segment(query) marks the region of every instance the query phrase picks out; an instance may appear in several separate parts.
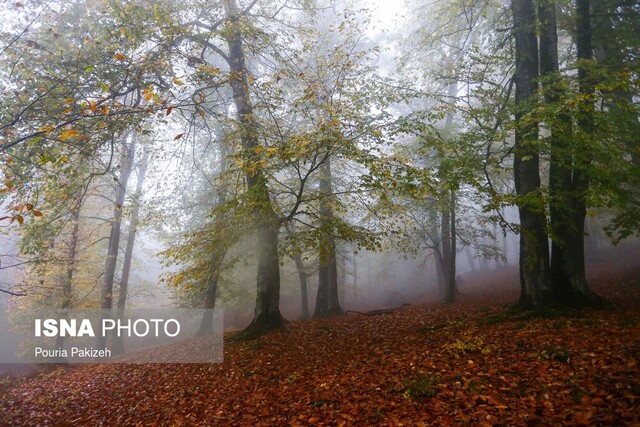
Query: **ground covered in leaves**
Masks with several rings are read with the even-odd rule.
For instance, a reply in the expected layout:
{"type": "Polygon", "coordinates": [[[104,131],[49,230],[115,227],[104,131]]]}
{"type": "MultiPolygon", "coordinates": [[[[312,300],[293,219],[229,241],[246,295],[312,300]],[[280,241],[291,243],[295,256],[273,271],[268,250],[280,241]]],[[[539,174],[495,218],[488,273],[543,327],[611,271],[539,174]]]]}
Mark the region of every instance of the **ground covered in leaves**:
{"type": "MultiPolygon", "coordinates": [[[[350,314],[336,319],[288,322],[286,329],[249,342],[225,343],[225,362],[217,365],[96,365],[53,370],[30,379],[6,380],[0,387],[0,425],[293,425],[390,425],[444,425],[455,424],[490,425],[640,425],[640,268],[637,261],[629,261],[615,273],[605,268],[591,272],[594,289],[614,303],[611,309],[574,312],[514,313],[507,310],[518,295],[511,272],[503,287],[492,286],[493,294],[479,294],[475,288],[464,288],[459,303],[453,305],[427,304],[410,306],[389,314],[377,316],[350,314]]],[[[492,273],[485,281],[497,280],[501,275],[492,273]]]]}

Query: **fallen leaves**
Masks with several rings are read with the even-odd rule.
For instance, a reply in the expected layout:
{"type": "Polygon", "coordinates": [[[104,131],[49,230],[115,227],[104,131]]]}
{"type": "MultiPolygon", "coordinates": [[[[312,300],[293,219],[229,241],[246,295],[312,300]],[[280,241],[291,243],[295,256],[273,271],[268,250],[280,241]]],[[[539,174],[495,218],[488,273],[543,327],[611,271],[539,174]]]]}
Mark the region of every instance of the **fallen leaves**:
{"type": "Polygon", "coordinates": [[[74,424],[89,425],[287,425],[291,426],[324,425],[346,426],[359,425],[409,426],[446,425],[631,425],[640,423],[640,385],[640,325],[638,313],[640,283],[636,280],[634,286],[599,288],[627,305],[611,311],[586,311],[584,316],[559,319],[503,317],[497,322],[482,321],[501,313],[514,296],[483,300],[468,294],[464,302],[451,306],[434,305],[406,308],[384,316],[346,316],[334,319],[287,323],[285,331],[276,331],[255,341],[226,343],[223,364],[143,365],[98,365],[61,369],[0,391],[0,425],[74,424]]]}

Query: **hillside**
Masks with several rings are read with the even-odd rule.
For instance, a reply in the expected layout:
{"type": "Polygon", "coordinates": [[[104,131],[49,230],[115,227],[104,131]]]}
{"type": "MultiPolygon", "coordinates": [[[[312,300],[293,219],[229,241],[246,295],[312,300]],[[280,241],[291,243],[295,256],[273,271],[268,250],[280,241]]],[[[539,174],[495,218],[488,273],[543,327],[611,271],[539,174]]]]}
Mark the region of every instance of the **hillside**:
{"type": "Polygon", "coordinates": [[[637,262],[631,256],[605,261],[590,272],[595,289],[613,303],[613,308],[569,313],[548,312],[540,316],[505,311],[518,295],[512,281],[495,284],[491,293],[480,294],[474,286],[465,287],[459,303],[452,305],[429,304],[409,306],[390,314],[374,316],[352,314],[329,320],[291,321],[285,329],[249,342],[225,343],[225,362],[218,365],[96,365],[54,370],[30,379],[4,381],[0,401],[0,425],[407,425],[446,425],[450,424],[497,425],[636,425],[640,422],[640,284],[637,262]]]}

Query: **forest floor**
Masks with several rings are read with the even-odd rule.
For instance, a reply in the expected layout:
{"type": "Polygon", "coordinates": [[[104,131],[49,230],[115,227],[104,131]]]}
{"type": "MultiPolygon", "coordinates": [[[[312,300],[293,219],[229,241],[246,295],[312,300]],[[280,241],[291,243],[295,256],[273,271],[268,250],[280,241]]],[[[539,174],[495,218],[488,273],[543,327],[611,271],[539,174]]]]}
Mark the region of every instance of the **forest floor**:
{"type": "Polygon", "coordinates": [[[613,303],[612,308],[577,312],[515,313],[507,309],[518,298],[513,272],[494,273],[470,287],[465,282],[459,302],[453,305],[427,304],[410,306],[385,315],[371,316],[352,314],[333,319],[288,322],[286,328],[250,342],[225,343],[224,363],[213,365],[123,365],[107,364],[54,369],[30,378],[16,378],[0,383],[0,425],[246,425],[251,426],[294,425],[392,425],[501,425],[518,426],[541,425],[640,425],[640,262],[635,251],[625,257],[617,257],[600,262],[589,271],[593,289],[613,303]]]}

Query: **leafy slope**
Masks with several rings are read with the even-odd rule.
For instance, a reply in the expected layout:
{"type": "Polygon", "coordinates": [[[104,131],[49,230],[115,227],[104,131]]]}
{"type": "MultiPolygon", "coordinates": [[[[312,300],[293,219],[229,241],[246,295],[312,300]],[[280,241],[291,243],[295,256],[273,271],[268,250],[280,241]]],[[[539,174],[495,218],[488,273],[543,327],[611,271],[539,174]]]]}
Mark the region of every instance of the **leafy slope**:
{"type": "Polygon", "coordinates": [[[444,425],[453,424],[494,425],[640,425],[640,283],[635,277],[636,269],[626,276],[603,278],[595,289],[618,304],[614,310],[587,311],[571,316],[549,313],[548,318],[506,315],[504,309],[515,297],[514,291],[483,297],[466,292],[462,302],[453,306],[428,305],[405,308],[389,315],[373,316],[351,315],[329,320],[287,323],[287,329],[250,342],[225,344],[225,362],[218,365],[96,365],[58,370],[18,384],[5,385],[0,398],[0,425],[296,425],[444,425]]]}

